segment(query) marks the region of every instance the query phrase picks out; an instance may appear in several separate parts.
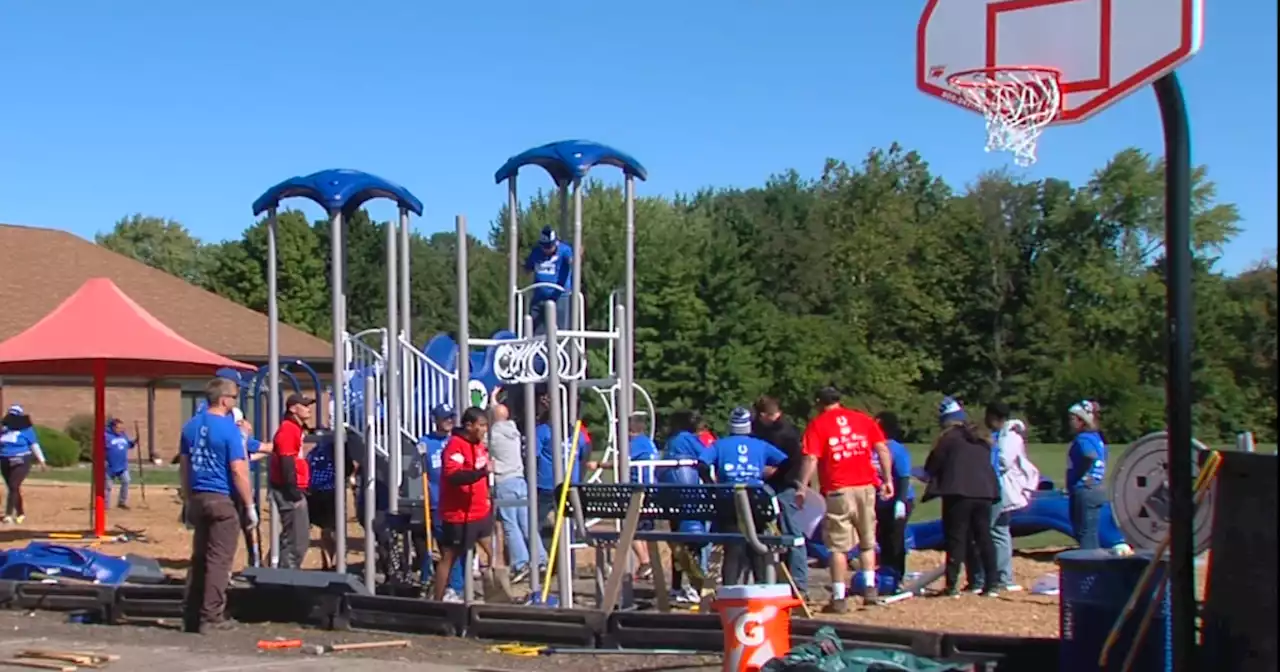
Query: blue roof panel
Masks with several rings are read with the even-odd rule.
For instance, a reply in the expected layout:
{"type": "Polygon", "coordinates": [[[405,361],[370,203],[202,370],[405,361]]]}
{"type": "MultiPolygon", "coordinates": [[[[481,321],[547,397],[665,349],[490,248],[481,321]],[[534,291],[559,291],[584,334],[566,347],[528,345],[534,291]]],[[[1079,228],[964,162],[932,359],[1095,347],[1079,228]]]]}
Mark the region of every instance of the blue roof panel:
{"type": "Polygon", "coordinates": [[[423,208],[421,201],[405,188],[376,176],[360,171],[344,169],[331,169],[317,172],[306,176],[290,178],[270,188],[253,202],[253,214],[257,216],[273,207],[277,207],[282,200],[295,197],[307,198],[320,205],[328,211],[345,211],[357,208],[367,201],[377,198],[387,198],[418,216],[422,216],[423,208]]]}
{"type": "Polygon", "coordinates": [[[585,177],[591,168],[597,165],[607,165],[619,168],[626,174],[647,180],[647,171],[638,161],[626,153],[599,143],[583,140],[563,140],[530,149],[509,159],[495,174],[495,183],[500,183],[516,175],[521,167],[528,165],[538,165],[548,172],[557,185],[564,185],[585,177]]]}

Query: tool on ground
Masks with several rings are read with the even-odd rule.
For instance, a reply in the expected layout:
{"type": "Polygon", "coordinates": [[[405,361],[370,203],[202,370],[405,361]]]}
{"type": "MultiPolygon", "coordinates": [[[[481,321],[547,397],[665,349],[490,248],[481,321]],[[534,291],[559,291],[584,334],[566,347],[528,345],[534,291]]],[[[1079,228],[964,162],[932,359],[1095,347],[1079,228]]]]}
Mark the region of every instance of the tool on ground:
{"type": "Polygon", "coordinates": [[[116,529],[120,531],[127,541],[133,541],[146,543],[150,543],[150,540],[146,537],[146,529],[134,530],[121,525],[116,525],[116,529]]]}
{"type": "Polygon", "coordinates": [[[29,649],[20,651],[18,655],[18,659],[29,659],[57,661],[88,667],[99,667],[107,663],[121,660],[119,655],[88,651],[72,651],[29,649]]]}
{"type": "Polygon", "coordinates": [[[487,652],[524,657],[548,656],[553,655],[625,655],[644,656],[661,655],[684,656],[702,656],[717,655],[717,653],[691,650],[673,649],[649,649],[631,648],[603,649],[528,645],[517,643],[509,643],[490,646],[487,652]]]}
{"type": "Polygon", "coordinates": [[[60,672],[75,672],[78,668],[74,665],[66,663],[30,658],[16,658],[7,660],[0,660],[0,666],[29,668],[34,669],[52,670],[60,672]]]}
{"type": "MultiPolygon", "coordinates": [[[[1147,592],[1159,566],[1159,561],[1165,554],[1171,542],[1171,538],[1167,532],[1154,552],[1153,561],[1147,566],[1104,642],[1099,658],[1099,666],[1105,668],[1111,651],[1117,643],[1120,633],[1128,619],[1136,608],[1139,600],[1147,592]]],[[[1209,491],[1222,459],[1218,451],[1211,451],[1194,484],[1194,505],[1198,507],[1209,491]]],[[[1159,606],[1160,600],[1154,597],[1148,604],[1148,610],[1141,621],[1149,628],[1151,620],[1149,616],[1159,606]]],[[[1145,632],[1141,627],[1131,643],[1131,655],[1138,649],[1145,632]]],[[[1161,597],[1166,582],[1162,581],[1156,595],[1161,597]]],[[[1178,560],[1174,558],[1171,562],[1178,560]]]]}
{"type": "Polygon", "coordinates": [[[564,472],[564,481],[561,485],[558,500],[557,511],[553,531],[546,571],[538,604],[546,604],[550,593],[551,581],[555,571],[556,559],[559,555],[556,551],[562,531],[569,486],[577,456],[582,427],[582,423],[579,419],[575,424],[569,451],[569,459],[564,472]]]}
{"type": "Polygon", "coordinates": [[[146,481],[144,467],[144,462],[140,444],[139,446],[141,436],[139,423],[135,419],[135,432],[134,439],[137,456],[137,461],[139,473],[140,488],[142,501],[145,504],[147,500],[146,491],[146,481]]]}
{"type": "Polygon", "coordinates": [[[428,562],[433,556],[435,549],[433,531],[433,525],[430,502],[430,479],[426,462],[429,458],[425,453],[421,457],[423,463],[421,477],[423,493],[424,519],[424,528],[426,543],[426,548],[427,558],[424,558],[424,562],[428,562]]]}
{"type": "Polygon", "coordinates": [[[346,651],[388,648],[406,648],[410,646],[409,640],[390,640],[388,641],[377,641],[313,646],[305,649],[309,653],[319,655],[327,653],[334,653],[346,651]]]}
{"type": "Polygon", "coordinates": [[[289,639],[285,640],[259,640],[256,647],[260,650],[275,650],[301,648],[304,642],[300,639],[289,639]]]}

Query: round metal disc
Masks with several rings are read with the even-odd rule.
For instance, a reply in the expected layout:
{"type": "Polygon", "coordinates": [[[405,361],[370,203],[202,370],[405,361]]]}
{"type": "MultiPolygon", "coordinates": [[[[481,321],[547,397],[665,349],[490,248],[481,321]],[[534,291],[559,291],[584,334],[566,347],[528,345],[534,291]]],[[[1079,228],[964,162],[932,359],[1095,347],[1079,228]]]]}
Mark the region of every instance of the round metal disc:
{"type": "MultiPolygon", "coordinates": [[[[1158,432],[1143,437],[1129,446],[1114,464],[1110,486],[1110,498],[1114,520],[1132,548],[1144,550],[1155,550],[1168,533],[1170,525],[1171,492],[1168,487],[1168,437],[1166,432],[1158,432]]],[[[1197,508],[1193,522],[1196,554],[1201,553],[1209,548],[1215,486],[1211,486],[1210,490],[1197,508]]],[[[1193,478],[1199,473],[1199,453],[1209,449],[1193,438],[1193,478]]]]}

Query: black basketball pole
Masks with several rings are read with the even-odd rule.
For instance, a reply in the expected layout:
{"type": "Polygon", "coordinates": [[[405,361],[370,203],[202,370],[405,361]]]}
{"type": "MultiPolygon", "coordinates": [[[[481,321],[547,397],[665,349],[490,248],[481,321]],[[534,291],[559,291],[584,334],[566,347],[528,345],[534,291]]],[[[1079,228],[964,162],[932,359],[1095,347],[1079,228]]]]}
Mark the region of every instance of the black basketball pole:
{"type": "Polygon", "coordinates": [[[1176,73],[1171,72],[1154,83],[1164,128],[1166,185],[1165,204],[1166,227],[1165,231],[1167,364],[1168,477],[1171,494],[1171,554],[1169,563],[1173,653],[1173,671],[1190,672],[1197,669],[1196,612],[1194,566],[1194,517],[1193,480],[1191,351],[1193,330],[1191,220],[1191,176],[1189,122],[1184,99],[1176,73]]]}

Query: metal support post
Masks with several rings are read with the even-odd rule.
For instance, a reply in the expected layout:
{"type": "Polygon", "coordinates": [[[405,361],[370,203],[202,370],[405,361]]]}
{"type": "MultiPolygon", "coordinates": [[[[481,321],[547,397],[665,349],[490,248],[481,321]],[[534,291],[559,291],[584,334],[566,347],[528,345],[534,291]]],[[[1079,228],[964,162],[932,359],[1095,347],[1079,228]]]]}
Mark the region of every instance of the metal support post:
{"type": "MultiPolygon", "coordinates": [[[[344,270],[343,219],[341,211],[335,210],[330,212],[331,224],[331,272],[333,363],[333,421],[335,488],[336,551],[335,570],[340,573],[345,573],[347,568],[346,496],[347,490],[346,463],[346,390],[344,378],[347,366],[346,359],[346,316],[344,270]]],[[[278,398],[273,389],[272,402],[278,398]]]]}
{"type": "MultiPolygon", "coordinates": [[[[388,513],[399,514],[399,496],[403,470],[400,431],[401,422],[400,407],[400,380],[399,376],[400,360],[399,333],[399,266],[397,262],[398,233],[396,225],[387,223],[386,234],[387,330],[385,340],[385,368],[384,383],[386,387],[386,407],[380,410],[385,413],[386,443],[389,466],[388,483],[389,493],[388,513]]],[[[399,221],[404,222],[408,217],[408,211],[402,207],[399,211],[399,221]]],[[[366,385],[366,398],[373,396],[374,385],[366,385]]],[[[372,430],[366,437],[372,439],[372,430]]]]}
{"type": "MultiPolygon", "coordinates": [[[[269,441],[273,439],[281,418],[280,371],[279,345],[277,215],[277,208],[273,207],[268,210],[267,234],[268,354],[267,377],[268,403],[267,415],[264,429],[269,441]]],[[[272,500],[269,516],[270,554],[270,567],[278,567],[280,540],[282,525],[280,513],[272,500]]]]}
{"type": "MultiPolygon", "coordinates": [[[[553,480],[557,487],[556,506],[560,503],[559,488],[567,484],[572,475],[566,472],[565,449],[566,438],[562,430],[562,412],[560,394],[561,383],[560,379],[558,349],[558,332],[554,301],[544,303],[545,334],[547,358],[547,389],[549,397],[549,423],[551,427],[553,452],[553,480]]],[[[573,570],[571,563],[569,526],[560,521],[562,527],[557,548],[547,550],[557,554],[559,601],[560,608],[573,608],[572,582],[573,570]]],[[[576,450],[578,446],[570,446],[568,450],[576,450]]],[[[574,430],[570,427],[570,438],[574,430]]]]}

